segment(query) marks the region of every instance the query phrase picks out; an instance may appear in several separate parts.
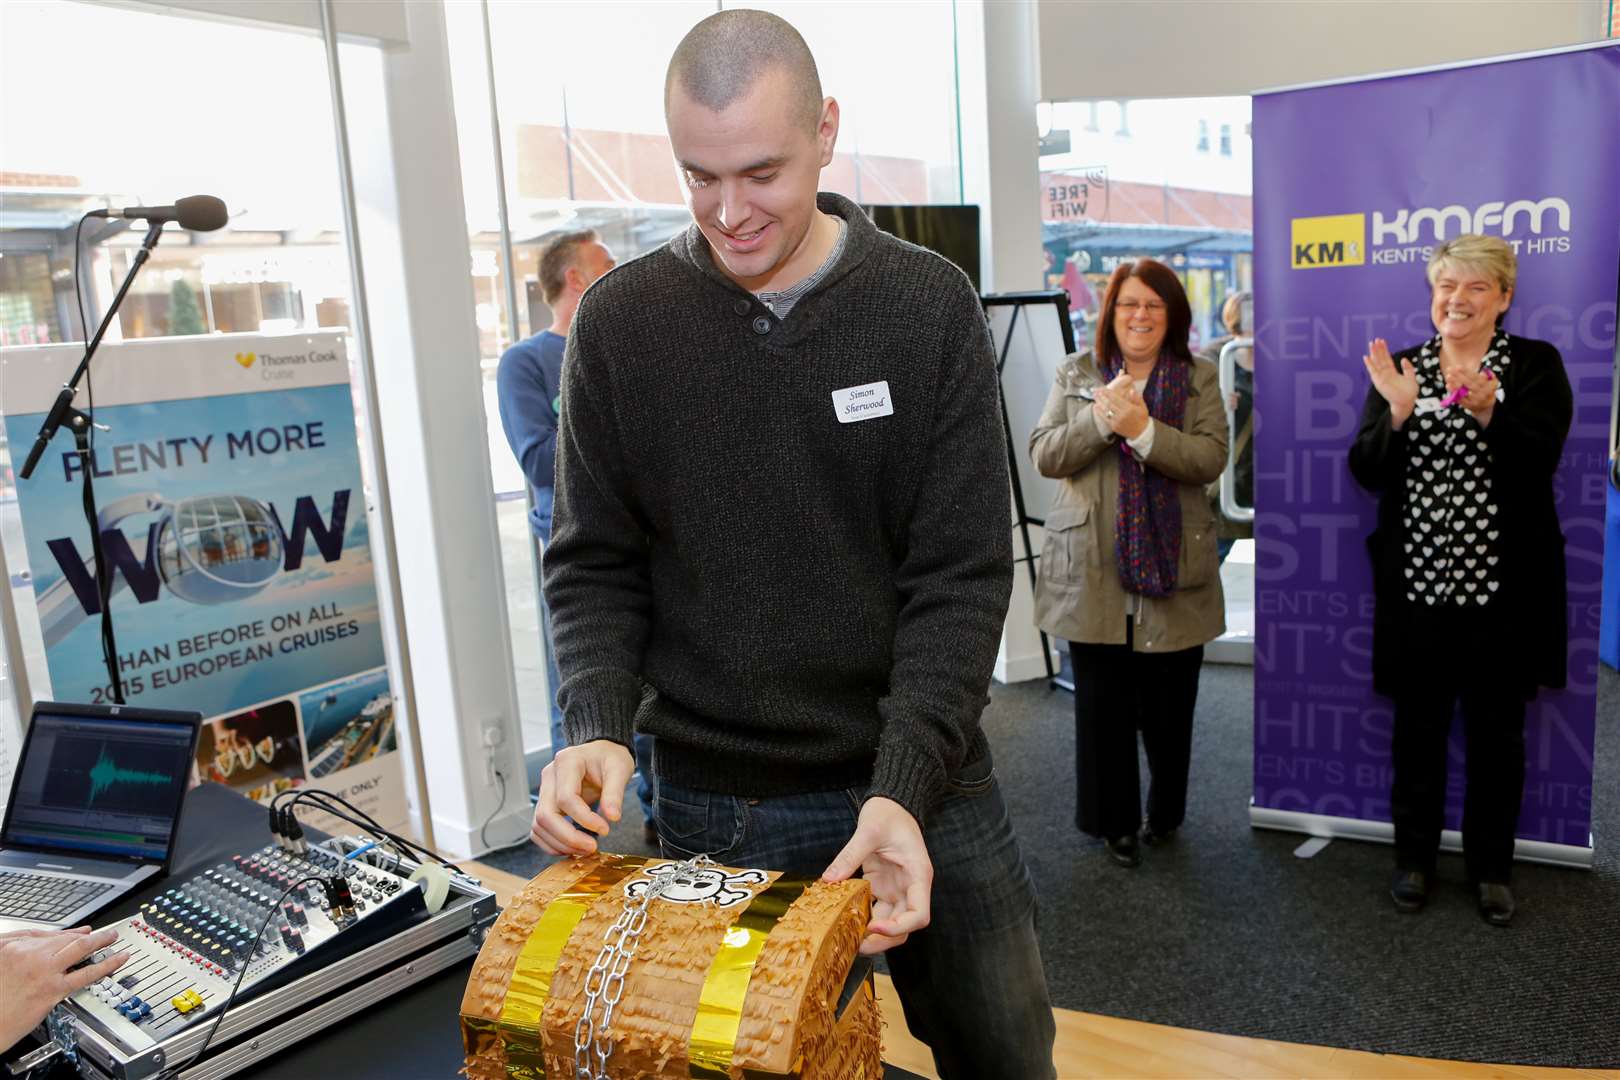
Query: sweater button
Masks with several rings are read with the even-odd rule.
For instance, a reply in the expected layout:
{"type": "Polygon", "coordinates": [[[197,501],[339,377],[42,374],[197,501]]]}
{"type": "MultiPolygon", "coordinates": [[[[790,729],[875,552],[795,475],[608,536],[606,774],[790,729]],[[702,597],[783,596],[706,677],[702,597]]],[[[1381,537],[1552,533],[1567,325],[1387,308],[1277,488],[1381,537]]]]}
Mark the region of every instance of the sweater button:
{"type": "Polygon", "coordinates": [[[751,304],[747,299],[739,298],[734,301],[732,307],[735,313],[739,316],[745,316],[751,311],[751,304]]]}
{"type": "Polygon", "coordinates": [[[766,335],[770,333],[772,329],[772,323],[771,319],[762,315],[755,318],[752,323],[752,328],[756,334],[762,335],[766,335]]]}

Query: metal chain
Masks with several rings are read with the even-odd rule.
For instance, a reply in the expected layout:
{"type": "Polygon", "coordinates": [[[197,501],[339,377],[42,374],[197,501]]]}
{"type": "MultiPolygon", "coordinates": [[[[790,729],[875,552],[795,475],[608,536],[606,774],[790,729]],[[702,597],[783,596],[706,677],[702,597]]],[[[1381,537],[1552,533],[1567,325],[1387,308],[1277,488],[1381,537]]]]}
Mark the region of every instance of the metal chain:
{"type": "Polygon", "coordinates": [[[646,923],[649,903],[675,884],[689,883],[695,870],[715,864],[705,854],[678,863],[668,872],[655,876],[639,898],[628,900],[616,921],[604,931],[602,945],[585,979],[586,1003],[574,1031],[574,1080],[610,1080],[606,1072],[607,1060],[612,1051],[610,1028],[614,1012],[622,996],[624,978],[633,959],[646,923]],[[595,1017],[599,1003],[602,1010],[599,1022],[595,1017]]]}

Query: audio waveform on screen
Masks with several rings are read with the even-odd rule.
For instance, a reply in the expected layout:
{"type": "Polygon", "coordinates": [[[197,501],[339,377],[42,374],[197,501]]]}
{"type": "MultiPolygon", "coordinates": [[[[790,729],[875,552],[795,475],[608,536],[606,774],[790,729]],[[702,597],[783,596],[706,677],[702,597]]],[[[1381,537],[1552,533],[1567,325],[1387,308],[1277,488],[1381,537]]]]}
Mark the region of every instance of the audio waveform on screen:
{"type": "Polygon", "coordinates": [[[91,783],[89,798],[92,804],[100,794],[117,784],[128,784],[158,786],[168,786],[172,778],[162,773],[122,768],[103,748],[95,764],[89,771],[91,783]]]}

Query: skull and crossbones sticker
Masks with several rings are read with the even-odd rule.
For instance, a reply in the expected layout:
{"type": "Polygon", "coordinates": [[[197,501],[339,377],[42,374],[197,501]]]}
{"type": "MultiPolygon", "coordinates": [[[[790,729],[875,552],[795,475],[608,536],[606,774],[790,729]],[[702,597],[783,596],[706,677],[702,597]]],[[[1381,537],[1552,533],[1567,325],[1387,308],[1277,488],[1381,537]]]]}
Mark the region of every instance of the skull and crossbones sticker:
{"type": "Polygon", "coordinates": [[[712,904],[724,908],[750,899],[754,893],[745,886],[766,884],[769,876],[763,871],[752,869],[729,873],[717,866],[686,868],[674,861],[646,867],[638,877],[626,885],[624,890],[627,897],[637,899],[656,883],[664,883],[657,899],[682,904],[712,904]]]}

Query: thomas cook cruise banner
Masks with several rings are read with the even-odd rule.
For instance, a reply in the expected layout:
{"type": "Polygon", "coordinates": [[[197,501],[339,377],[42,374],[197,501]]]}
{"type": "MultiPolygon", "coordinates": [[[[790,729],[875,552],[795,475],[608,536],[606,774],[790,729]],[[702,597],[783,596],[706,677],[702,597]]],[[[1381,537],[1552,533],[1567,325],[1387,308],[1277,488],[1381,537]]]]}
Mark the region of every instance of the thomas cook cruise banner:
{"type": "MultiPolygon", "coordinates": [[[[1518,279],[1505,329],[1557,346],[1573,391],[1575,413],[1554,482],[1558,515],[1566,539],[1569,653],[1567,690],[1541,692],[1526,712],[1527,773],[1519,833],[1519,856],[1589,866],[1609,409],[1614,358],[1620,219],[1620,45],[1603,46],[1262,95],[1254,99],[1257,351],[1257,614],[1253,823],[1371,839],[1389,836],[1392,705],[1370,685],[1372,578],[1365,540],[1375,525],[1375,501],[1354,482],[1346,462],[1370,381],[1360,361],[1371,338],[1387,338],[1392,352],[1433,337],[1425,263],[1438,242],[1467,232],[1504,237],[1517,253],[1518,279]]],[[[1451,733],[1447,830],[1461,827],[1464,742],[1459,723],[1451,733]]],[[[1500,657],[1526,645],[1503,639],[1500,657]]]]}
{"type": "MultiPolygon", "coordinates": [[[[111,605],[126,701],[134,705],[196,709],[208,719],[198,746],[198,774],[258,798],[309,782],[342,794],[387,825],[403,822],[405,810],[382,637],[343,334],[325,332],[282,336],[234,335],[144,340],[102,345],[93,362],[95,420],[110,429],[96,433],[92,469],[104,551],[113,574],[111,605]]],[[[19,508],[53,697],[90,702],[111,700],[101,647],[92,550],[82,502],[80,459],[65,425],[29,480],[18,482],[19,508]]],[[[82,345],[0,349],[0,395],[10,447],[31,447],[45,412],[81,357],[82,345]]],[[[83,384],[75,404],[88,402],[83,384]]]]}

